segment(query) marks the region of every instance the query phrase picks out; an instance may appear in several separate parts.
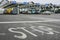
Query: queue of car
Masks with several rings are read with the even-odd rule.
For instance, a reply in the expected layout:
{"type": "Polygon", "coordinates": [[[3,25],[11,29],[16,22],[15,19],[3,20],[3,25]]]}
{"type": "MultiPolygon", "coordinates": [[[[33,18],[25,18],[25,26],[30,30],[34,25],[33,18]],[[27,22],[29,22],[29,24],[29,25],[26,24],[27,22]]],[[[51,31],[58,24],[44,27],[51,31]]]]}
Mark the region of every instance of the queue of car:
{"type": "MultiPolygon", "coordinates": [[[[27,9],[20,9],[20,14],[41,14],[40,10],[37,10],[33,8],[29,9],[25,8],[27,9]]],[[[18,10],[17,12],[17,8],[13,8],[3,9],[0,8],[0,14],[17,14],[18,10]]],[[[41,13],[44,14],[48,15],[49,14],[50,16],[51,12],[47,11],[41,13]]]]}
{"type": "MultiPolygon", "coordinates": [[[[43,11],[42,13],[40,9],[38,9],[38,10],[34,8],[21,8],[23,9],[19,9],[19,13],[22,14],[38,14],[49,15],[53,14],[55,12],[47,11],[43,11]]],[[[18,11],[17,8],[18,7],[13,7],[15,8],[8,8],[6,9],[0,8],[0,14],[12,14],[16,15],[18,11]]]]}

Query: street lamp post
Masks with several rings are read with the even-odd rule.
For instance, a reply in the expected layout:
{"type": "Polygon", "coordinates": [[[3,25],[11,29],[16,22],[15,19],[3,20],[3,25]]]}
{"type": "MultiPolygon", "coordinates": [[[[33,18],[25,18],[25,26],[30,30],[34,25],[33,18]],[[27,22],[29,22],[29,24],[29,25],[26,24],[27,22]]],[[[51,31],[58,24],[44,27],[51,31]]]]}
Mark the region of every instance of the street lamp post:
{"type": "Polygon", "coordinates": [[[54,6],[54,14],[55,12],[55,4],[54,6]]]}
{"type": "Polygon", "coordinates": [[[17,7],[18,13],[16,14],[19,14],[19,3],[17,7]]]}

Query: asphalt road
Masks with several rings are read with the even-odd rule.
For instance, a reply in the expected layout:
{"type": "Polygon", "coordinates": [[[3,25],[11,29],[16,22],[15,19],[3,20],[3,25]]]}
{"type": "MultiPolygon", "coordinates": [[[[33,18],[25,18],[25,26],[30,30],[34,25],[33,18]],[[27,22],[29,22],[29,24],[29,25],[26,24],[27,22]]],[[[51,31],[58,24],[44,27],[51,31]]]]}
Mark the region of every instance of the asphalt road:
{"type": "Polygon", "coordinates": [[[60,14],[44,15],[31,15],[21,14],[19,15],[0,15],[0,40],[60,40],[60,14]]]}

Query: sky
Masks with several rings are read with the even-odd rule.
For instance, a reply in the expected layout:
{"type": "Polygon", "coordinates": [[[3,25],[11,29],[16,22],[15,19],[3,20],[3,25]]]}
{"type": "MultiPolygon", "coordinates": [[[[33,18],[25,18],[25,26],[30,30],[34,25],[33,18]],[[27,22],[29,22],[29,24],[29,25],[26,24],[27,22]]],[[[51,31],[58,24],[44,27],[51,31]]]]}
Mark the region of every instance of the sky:
{"type": "MultiPolygon", "coordinates": [[[[15,1],[17,1],[17,2],[29,2],[32,1],[36,3],[40,3],[40,4],[53,3],[53,4],[60,4],[60,0],[15,0],[15,1]]],[[[14,1],[14,0],[13,0],[14,1]]]]}
{"type": "MultiPolygon", "coordinates": [[[[31,2],[32,1],[36,3],[44,4],[48,3],[46,4],[51,3],[56,4],[60,4],[60,0],[10,0],[8,1],[12,1],[23,2],[31,2]]],[[[0,0],[0,1],[1,1],[2,0],[0,0]]]]}

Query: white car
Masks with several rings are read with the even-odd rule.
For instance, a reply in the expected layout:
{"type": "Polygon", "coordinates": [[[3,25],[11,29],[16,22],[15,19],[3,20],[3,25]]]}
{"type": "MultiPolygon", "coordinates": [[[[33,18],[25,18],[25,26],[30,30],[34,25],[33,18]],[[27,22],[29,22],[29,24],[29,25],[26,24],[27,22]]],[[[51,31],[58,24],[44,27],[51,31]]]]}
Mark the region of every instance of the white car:
{"type": "Polygon", "coordinates": [[[46,11],[45,11],[41,14],[48,15],[50,15],[54,12],[46,11]]]}

